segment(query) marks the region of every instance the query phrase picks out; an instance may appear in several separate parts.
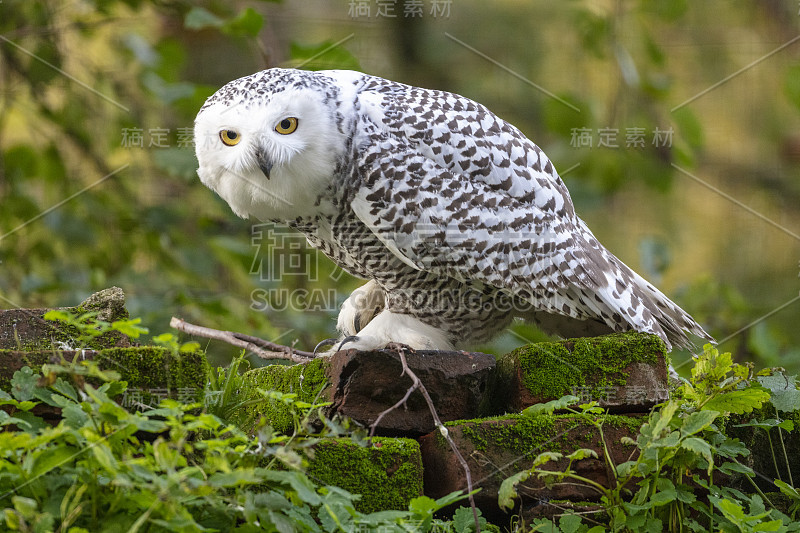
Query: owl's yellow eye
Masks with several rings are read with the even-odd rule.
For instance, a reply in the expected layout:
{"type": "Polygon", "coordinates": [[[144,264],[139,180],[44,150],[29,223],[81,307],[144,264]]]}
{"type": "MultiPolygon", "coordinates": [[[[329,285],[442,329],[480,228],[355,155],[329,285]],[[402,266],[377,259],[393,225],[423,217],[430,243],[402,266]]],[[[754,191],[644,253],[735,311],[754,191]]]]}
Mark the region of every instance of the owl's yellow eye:
{"type": "Polygon", "coordinates": [[[293,133],[297,129],[298,123],[298,119],[294,117],[289,117],[282,120],[276,125],[275,130],[279,133],[285,135],[293,133]]]}
{"type": "Polygon", "coordinates": [[[233,130],[222,130],[219,134],[221,140],[225,145],[229,146],[233,146],[239,143],[241,139],[241,135],[237,132],[233,130]]]}

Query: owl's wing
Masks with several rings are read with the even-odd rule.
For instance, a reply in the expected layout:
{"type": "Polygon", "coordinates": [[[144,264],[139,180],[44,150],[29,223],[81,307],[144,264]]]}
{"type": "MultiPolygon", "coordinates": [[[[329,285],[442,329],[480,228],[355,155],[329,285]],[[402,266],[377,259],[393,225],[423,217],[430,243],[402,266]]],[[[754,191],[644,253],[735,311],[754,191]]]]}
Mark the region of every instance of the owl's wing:
{"type": "Polygon", "coordinates": [[[579,318],[590,318],[600,314],[571,304],[567,295],[574,289],[593,292],[606,283],[603,257],[586,237],[579,222],[571,217],[560,218],[552,211],[510,196],[467,177],[456,175],[408,147],[399,150],[395,147],[388,158],[366,158],[362,168],[363,184],[356,193],[351,206],[358,218],[368,226],[392,253],[413,268],[464,281],[473,280],[510,292],[544,310],[579,318]]]}
{"type": "Polygon", "coordinates": [[[474,102],[456,95],[395,85],[391,94],[374,93],[361,98],[365,112],[360,131],[362,138],[357,165],[361,181],[350,205],[355,213],[399,259],[414,268],[461,280],[477,281],[504,290],[546,312],[582,320],[600,320],[615,330],[634,329],[656,333],[668,343],[691,345],[683,329],[710,338],[692,318],[603,247],[574,212],[566,187],[543,152],[520,132],[474,102]]]}

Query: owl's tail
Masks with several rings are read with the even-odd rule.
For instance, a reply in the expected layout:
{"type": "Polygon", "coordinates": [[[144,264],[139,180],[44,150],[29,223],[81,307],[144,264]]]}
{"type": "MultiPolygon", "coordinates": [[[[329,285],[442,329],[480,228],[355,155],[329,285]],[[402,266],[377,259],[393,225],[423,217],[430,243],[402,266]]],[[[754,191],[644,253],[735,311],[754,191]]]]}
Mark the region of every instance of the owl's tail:
{"type": "Polygon", "coordinates": [[[686,312],[641,276],[631,269],[615,256],[604,249],[607,261],[616,268],[616,278],[612,287],[620,284],[627,298],[628,294],[632,303],[638,301],[641,305],[641,309],[633,316],[621,309],[623,318],[635,329],[649,332],[659,335],[670,349],[673,344],[690,350],[697,348],[690,338],[688,334],[694,335],[708,342],[715,343],[714,338],[705,331],[700,324],[696,321],[686,312]]]}
{"type": "Polygon", "coordinates": [[[580,231],[572,234],[574,248],[565,264],[572,269],[571,277],[574,283],[561,289],[544,308],[560,315],[568,315],[566,325],[563,319],[550,318],[551,327],[547,328],[547,321],[540,315],[533,318],[547,329],[554,330],[562,335],[564,331],[575,332],[576,328],[585,330],[589,334],[598,334],[605,327],[612,331],[625,331],[634,330],[658,335],[670,350],[673,345],[693,350],[697,348],[688,335],[694,335],[706,341],[715,342],[713,338],[687,313],[656,288],[601,245],[581,220],[579,224],[580,231]]]}

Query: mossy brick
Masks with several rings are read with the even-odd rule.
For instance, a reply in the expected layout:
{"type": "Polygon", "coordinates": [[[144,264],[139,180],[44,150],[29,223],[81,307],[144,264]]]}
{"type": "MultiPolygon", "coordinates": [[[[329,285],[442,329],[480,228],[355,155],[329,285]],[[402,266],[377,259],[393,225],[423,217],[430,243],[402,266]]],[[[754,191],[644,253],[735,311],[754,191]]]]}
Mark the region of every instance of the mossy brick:
{"type": "MultiPolygon", "coordinates": [[[[800,479],[800,411],[778,413],[772,404],[768,403],[761,408],[743,415],[732,415],[723,428],[723,432],[729,437],[739,439],[751,453],[738,459],[759,474],[752,479],[763,491],[775,491],[776,488],[772,481],[778,479],[788,482],[791,477],[795,482],[795,487],[800,479]],[[752,421],[762,421],[771,419],[789,420],[795,428],[790,432],[774,427],[770,429],[768,434],[766,429],[750,426],[739,426],[752,421]]],[[[741,475],[734,475],[730,481],[731,485],[746,492],[752,492],[752,482],[741,475]]]]}
{"type": "Polygon", "coordinates": [[[599,337],[570,339],[554,342],[530,344],[517,349],[499,358],[496,375],[492,386],[491,403],[483,407],[483,414],[496,414],[506,412],[518,412],[531,405],[546,402],[570,394],[579,396],[585,400],[594,400],[612,412],[644,412],[668,398],[668,381],[666,348],[662,340],[654,335],[633,332],[613,334],[599,337]]]}
{"type": "MultiPolygon", "coordinates": [[[[130,338],[116,331],[111,331],[92,339],[80,340],[77,330],[60,322],[44,320],[43,315],[52,309],[12,309],[0,311],[0,349],[28,351],[60,349],[75,349],[79,348],[96,349],[131,346],[130,338]]],[[[112,287],[98,292],[92,295],[76,307],[57,308],[79,314],[91,311],[98,312],[97,319],[110,322],[129,318],[125,305],[125,294],[119,287],[112,287]]]]}
{"type": "MultiPolygon", "coordinates": [[[[297,400],[311,404],[329,401],[325,389],[329,384],[328,373],[330,365],[330,358],[321,357],[305,363],[295,364],[273,364],[251,370],[243,374],[243,378],[251,388],[297,395],[297,400]]],[[[277,431],[291,434],[294,428],[294,414],[295,408],[279,400],[275,399],[255,403],[245,408],[253,414],[256,421],[262,416],[277,431]]]]}
{"type": "MultiPolygon", "coordinates": [[[[295,365],[272,365],[252,370],[243,375],[250,385],[261,389],[296,394],[300,400],[310,403],[331,402],[324,412],[329,417],[336,415],[348,417],[365,426],[370,426],[380,414],[402,399],[412,385],[411,379],[403,374],[399,353],[394,350],[379,350],[367,352],[344,350],[330,356],[295,365]]],[[[419,351],[405,355],[407,363],[427,389],[441,419],[446,421],[477,416],[495,363],[494,357],[486,354],[461,352],[419,351]]],[[[421,393],[413,392],[403,407],[389,411],[381,421],[378,433],[385,436],[417,436],[432,431],[434,424],[430,411],[421,393]]],[[[269,424],[279,431],[291,431],[294,421],[291,407],[277,399],[254,404],[250,408],[257,417],[264,416],[269,424]]]]}
{"type": "Polygon", "coordinates": [[[120,375],[120,380],[128,382],[128,394],[136,393],[137,402],[144,404],[154,403],[167,392],[173,397],[182,398],[188,401],[201,400],[207,380],[209,368],[204,352],[183,353],[176,355],[163,347],[141,346],[139,347],[111,348],[95,351],[90,350],[72,351],[36,351],[24,352],[13,350],[0,350],[0,389],[7,391],[10,389],[10,381],[16,371],[25,366],[30,367],[34,373],[40,373],[42,364],[61,362],[62,358],[71,362],[75,357],[96,361],[101,369],[117,371],[120,375]]]}
{"type": "Polygon", "coordinates": [[[309,463],[307,473],[317,484],[337,486],[361,497],[356,503],[356,510],[366,513],[388,510],[405,510],[412,499],[422,495],[423,491],[423,471],[419,445],[416,440],[405,438],[378,438],[373,439],[364,447],[349,439],[324,439],[315,444],[313,450],[313,458],[309,463]]]}
{"type": "MultiPolygon", "coordinates": [[[[445,424],[449,434],[469,466],[474,489],[482,489],[475,495],[476,503],[488,516],[497,517],[502,514],[497,504],[498,490],[503,480],[519,471],[530,468],[535,457],[542,452],[559,452],[566,455],[580,448],[591,448],[603,458],[600,436],[596,428],[577,414],[528,416],[515,414],[489,418],[450,422],[445,424]]],[[[438,430],[420,438],[425,477],[424,481],[425,495],[437,499],[454,491],[467,489],[465,472],[446,441],[438,430]]],[[[532,477],[520,487],[524,506],[538,500],[567,500],[575,502],[597,501],[598,494],[590,488],[573,482],[557,484],[548,487],[538,478],[532,477]]],[[[603,430],[606,444],[613,461],[617,465],[630,459],[635,446],[622,444],[620,439],[625,436],[635,439],[644,420],[641,416],[606,415],[603,430]]],[[[602,484],[608,484],[607,468],[601,459],[590,458],[574,462],[573,467],[577,474],[602,484]]],[[[549,470],[563,470],[568,462],[563,459],[543,466],[549,470]]]]}

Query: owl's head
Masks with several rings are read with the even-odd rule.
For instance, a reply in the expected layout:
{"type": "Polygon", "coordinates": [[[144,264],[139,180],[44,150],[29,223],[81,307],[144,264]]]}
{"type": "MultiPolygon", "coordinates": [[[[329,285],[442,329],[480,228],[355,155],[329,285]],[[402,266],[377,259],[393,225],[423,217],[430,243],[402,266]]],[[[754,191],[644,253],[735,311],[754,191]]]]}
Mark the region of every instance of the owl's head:
{"type": "Polygon", "coordinates": [[[199,163],[198,174],[202,182],[221,196],[238,216],[245,218],[292,220],[312,209],[315,200],[331,183],[338,158],[342,158],[345,145],[343,118],[340,110],[341,100],[336,84],[323,74],[287,69],[270,69],[228,83],[209,98],[199,112],[195,122],[195,147],[199,163]]]}

